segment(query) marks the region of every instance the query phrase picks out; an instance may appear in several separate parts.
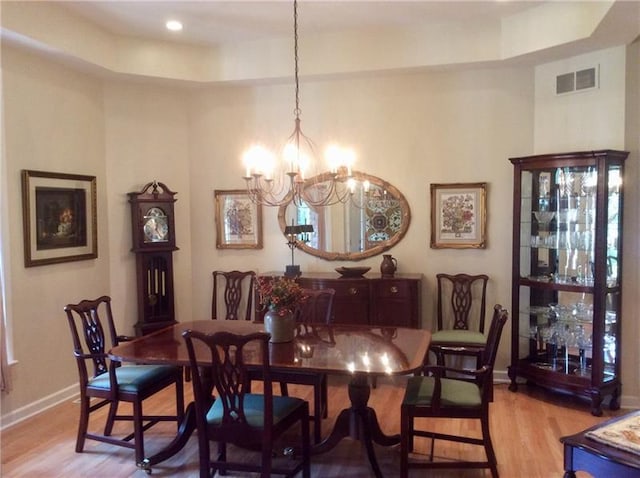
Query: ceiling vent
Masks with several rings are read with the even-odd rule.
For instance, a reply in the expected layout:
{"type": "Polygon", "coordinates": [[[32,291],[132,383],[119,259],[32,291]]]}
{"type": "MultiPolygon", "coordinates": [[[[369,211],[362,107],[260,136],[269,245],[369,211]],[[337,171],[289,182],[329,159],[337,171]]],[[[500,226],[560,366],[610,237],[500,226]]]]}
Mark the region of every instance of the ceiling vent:
{"type": "Polygon", "coordinates": [[[577,71],[563,74],[556,76],[556,94],[559,95],[576,92],[598,88],[598,67],[592,67],[577,71]]]}

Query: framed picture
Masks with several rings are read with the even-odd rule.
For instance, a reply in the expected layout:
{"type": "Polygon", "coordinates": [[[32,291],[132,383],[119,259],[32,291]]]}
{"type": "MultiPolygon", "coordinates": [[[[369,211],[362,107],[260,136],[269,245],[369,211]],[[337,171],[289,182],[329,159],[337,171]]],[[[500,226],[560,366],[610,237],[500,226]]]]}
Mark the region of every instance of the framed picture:
{"type": "Polygon", "coordinates": [[[253,203],[245,190],[215,190],[216,248],[221,249],[262,249],[262,209],[261,205],[253,203]]]}
{"type": "Polygon", "coordinates": [[[96,176],[92,176],[36,171],[22,170],[22,180],[24,247],[25,267],[29,267],[97,258],[96,176]]]}
{"type": "Polygon", "coordinates": [[[452,184],[431,184],[431,248],[485,248],[486,209],[486,183],[454,183],[452,184]]]}

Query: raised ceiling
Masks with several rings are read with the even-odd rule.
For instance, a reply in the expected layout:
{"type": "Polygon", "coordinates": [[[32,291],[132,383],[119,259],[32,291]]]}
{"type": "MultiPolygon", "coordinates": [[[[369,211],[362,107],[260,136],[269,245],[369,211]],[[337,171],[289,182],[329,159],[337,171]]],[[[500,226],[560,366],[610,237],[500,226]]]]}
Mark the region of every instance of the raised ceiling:
{"type": "MultiPolygon", "coordinates": [[[[386,1],[325,1],[299,0],[301,75],[319,76],[354,75],[403,70],[489,66],[509,63],[536,64],[603,48],[631,43],[640,33],[640,2],[636,1],[386,1]]],[[[257,82],[289,80],[292,73],[292,1],[236,1],[164,2],[141,1],[79,2],[0,2],[1,41],[23,45],[70,64],[104,74],[142,77],[193,83],[257,82]],[[165,31],[164,22],[171,18],[182,20],[185,29],[178,34],[165,31]]]]}
{"type": "MultiPolygon", "coordinates": [[[[292,1],[237,1],[167,2],[85,2],[65,2],[64,7],[96,23],[112,33],[149,39],[189,43],[210,46],[288,36],[292,33],[292,1]],[[177,34],[168,33],[164,27],[165,20],[172,18],[179,19],[184,23],[185,29],[177,34]]],[[[547,2],[535,1],[522,2],[450,1],[309,1],[299,0],[299,22],[303,33],[333,33],[355,30],[402,28],[448,23],[460,25],[487,20],[499,22],[502,18],[547,2]]]]}

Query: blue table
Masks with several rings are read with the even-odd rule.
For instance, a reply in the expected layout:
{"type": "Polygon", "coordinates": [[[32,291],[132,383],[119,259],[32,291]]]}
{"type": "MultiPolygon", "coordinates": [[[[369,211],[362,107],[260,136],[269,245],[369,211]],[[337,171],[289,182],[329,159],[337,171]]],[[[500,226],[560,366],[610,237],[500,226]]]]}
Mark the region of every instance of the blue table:
{"type": "Polygon", "coordinates": [[[564,444],[564,478],[576,478],[575,471],[585,471],[591,474],[596,478],[606,478],[610,477],[623,478],[640,478],[640,455],[593,440],[585,434],[590,431],[599,429],[621,420],[628,418],[633,414],[640,415],[640,411],[633,413],[611,419],[572,436],[563,437],[559,440],[564,444]]]}

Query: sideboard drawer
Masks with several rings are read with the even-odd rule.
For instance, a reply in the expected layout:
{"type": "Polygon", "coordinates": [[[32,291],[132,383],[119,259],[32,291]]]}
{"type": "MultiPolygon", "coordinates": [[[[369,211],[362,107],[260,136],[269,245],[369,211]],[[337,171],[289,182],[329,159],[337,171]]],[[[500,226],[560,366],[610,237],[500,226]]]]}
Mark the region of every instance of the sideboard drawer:
{"type": "Polygon", "coordinates": [[[346,281],[341,283],[333,284],[329,287],[336,289],[336,293],[335,297],[338,298],[346,297],[347,298],[357,300],[364,300],[368,301],[369,297],[369,283],[355,282],[351,283],[346,281]]]}
{"type": "Polygon", "coordinates": [[[399,298],[405,299],[410,298],[413,292],[414,288],[412,283],[408,281],[394,280],[380,280],[373,284],[374,295],[383,298],[399,298]]]}

